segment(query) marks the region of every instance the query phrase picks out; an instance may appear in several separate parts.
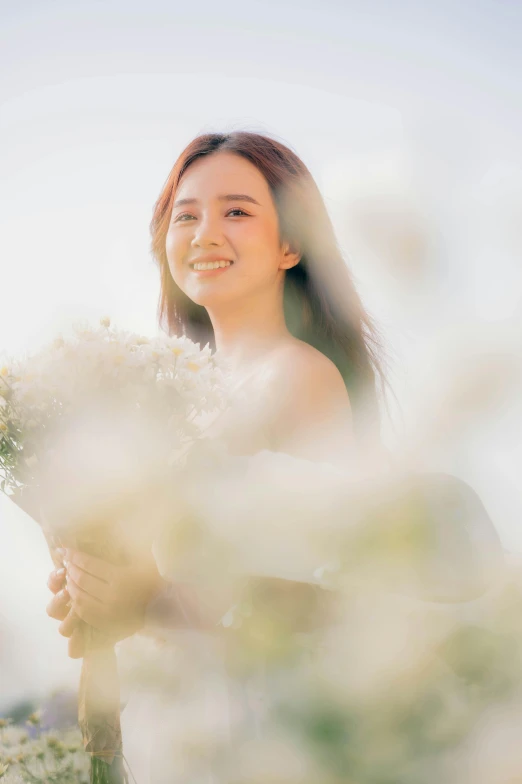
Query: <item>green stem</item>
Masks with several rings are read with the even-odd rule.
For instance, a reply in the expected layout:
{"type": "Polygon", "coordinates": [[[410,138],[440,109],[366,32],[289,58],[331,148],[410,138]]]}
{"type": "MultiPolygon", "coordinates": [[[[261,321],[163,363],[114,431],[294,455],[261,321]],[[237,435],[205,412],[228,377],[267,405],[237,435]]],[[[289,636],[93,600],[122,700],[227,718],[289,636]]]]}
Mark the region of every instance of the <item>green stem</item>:
{"type": "Polygon", "coordinates": [[[123,767],[123,761],[121,757],[116,756],[111,764],[97,757],[93,756],[91,759],[91,767],[90,784],[128,784],[128,779],[123,767]]]}

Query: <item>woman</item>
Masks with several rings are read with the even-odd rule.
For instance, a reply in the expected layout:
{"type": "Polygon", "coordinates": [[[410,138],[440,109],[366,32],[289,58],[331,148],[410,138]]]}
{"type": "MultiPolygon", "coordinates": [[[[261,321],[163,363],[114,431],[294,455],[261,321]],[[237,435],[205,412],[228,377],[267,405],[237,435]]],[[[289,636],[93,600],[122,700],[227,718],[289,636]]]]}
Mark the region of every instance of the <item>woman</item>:
{"type": "MultiPolygon", "coordinates": [[[[230,365],[245,393],[216,435],[226,439],[232,454],[249,456],[265,449],[311,460],[343,461],[361,457],[368,444],[375,448],[379,426],[377,377],[383,387],[386,381],[378,358],[379,340],[375,327],[363,307],[336,242],[334,232],[322,198],[308,169],[293,151],[276,140],[254,133],[237,131],[227,134],[206,134],[194,139],[177,159],[155,206],[151,227],[153,253],[161,274],[161,294],[158,311],[160,323],[169,334],[183,334],[203,344],[208,342],[230,365]]],[[[215,621],[216,605],[202,611],[192,596],[182,596],[161,576],[151,554],[140,564],[118,568],[84,554],[67,552],[66,568],[50,574],[49,586],[54,595],[47,609],[49,616],[61,620],[60,632],[71,639],[74,629],[66,618],[70,602],[82,620],[110,631],[116,641],[143,629],[153,606],[170,605],[169,623],[192,623],[208,629],[215,621]]],[[[81,657],[82,652],[70,639],[69,654],[81,657]]]]}

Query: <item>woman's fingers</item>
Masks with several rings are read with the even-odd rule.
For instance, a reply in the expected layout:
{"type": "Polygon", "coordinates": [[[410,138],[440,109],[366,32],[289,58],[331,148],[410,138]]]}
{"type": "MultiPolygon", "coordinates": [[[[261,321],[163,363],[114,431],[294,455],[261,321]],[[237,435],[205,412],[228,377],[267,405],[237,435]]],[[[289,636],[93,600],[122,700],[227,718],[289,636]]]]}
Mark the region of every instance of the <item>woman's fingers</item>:
{"type": "Polygon", "coordinates": [[[101,559],[96,558],[80,551],[76,551],[71,549],[66,549],[66,560],[67,564],[74,564],[85,572],[107,583],[111,582],[116,567],[109,563],[101,559]]]}
{"type": "Polygon", "coordinates": [[[108,583],[90,574],[79,567],[70,561],[67,568],[67,584],[69,585],[71,579],[76,586],[86,593],[102,602],[107,596],[108,583]]]}
{"type": "Polygon", "coordinates": [[[107,621],[104,610],[103,605],[96,600],[89,597],[85,600],[80,599],[73,601],[73,607],[79,618],[89,625],[102,631],[106,631],[108,622],[107,621]]]}
{"type": "Polygon", "coordinates": [[[68,640],[68,653],[69,657],[75,659],[82,658],[85,654],[85,645],[83,631],[81,626],[77,625],[68,640]]]}
{"type": "Polygon", "coordinates": [[[69,607],[66,615],[62,621],[58,628],[59,633],[63,636],[67,637],[71,637],[71,636],[77,627],[79,622],[79,619],[76,613],[69,607]]]}
{"type": "Polygon", "coordinates": [[[61,621],[65,619],[69,612],[70,608],[68,605],[70,601],[69,593],[64,589],[55,594],[46,607],[46,612],[50,617],[61,621]]]}
{"type": "Polygon", "coordinates": [[[53,570],[50,574],[47,583],[48,587],[52,592],[52,593],[56,594],[64,588],[66,574],[65,573],[65,567],[57,570],[53,570]]]}
{"type": "Polygon", "coordinates": [[[82,620],[96,628],[100,629],[104,629],[106,625],[106,605],[90,595],[77,586],[70,578],[68,581],[68,589],[71,599],[73,607],[77,614],[82,620]]]}

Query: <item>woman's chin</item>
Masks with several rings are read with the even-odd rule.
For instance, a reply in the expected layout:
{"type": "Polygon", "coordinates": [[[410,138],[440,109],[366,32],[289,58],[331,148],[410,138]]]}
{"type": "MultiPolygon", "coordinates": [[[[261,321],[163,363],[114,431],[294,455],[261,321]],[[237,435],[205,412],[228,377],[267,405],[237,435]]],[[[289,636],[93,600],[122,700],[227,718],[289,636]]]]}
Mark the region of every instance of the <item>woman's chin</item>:
{"type": "Polygon", "coordinates": [[[186,295],[196,304],[208,308],[214,307],[223,303],[227,303],[233,300],[237,299],[237,293],[229,290],[224,290],[217,284],[208,280],[202,285],[196,285],[186,289],[186,295]]]}

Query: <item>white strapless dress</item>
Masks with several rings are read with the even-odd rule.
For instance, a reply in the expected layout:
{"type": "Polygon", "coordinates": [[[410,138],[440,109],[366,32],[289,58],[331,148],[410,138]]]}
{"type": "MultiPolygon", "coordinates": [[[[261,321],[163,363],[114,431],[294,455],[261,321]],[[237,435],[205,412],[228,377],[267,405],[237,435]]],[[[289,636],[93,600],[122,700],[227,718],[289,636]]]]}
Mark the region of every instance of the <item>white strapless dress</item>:
{"type": "MultiPolygon", "coordinates": [[[[198,749],[218,743],[236,743],[259,737],[262,732],[265,680],[264,669],[240,683],[227,674],[223,636],[187,629],[159,630],[158,636],[135,635],[117,645],[124,706],[122,713],[123,750],[131,773],[140,784],[219,784],[218,773],[198,756],[198,749]],[[157,683],[150,677],[151,671],[158,674],[157,683]]],[[[340,468],[324,463],[315,463],[264,449],[253,455],[229,458],[228,469],[213,484],[206,481],[204,494],[196,486],[190,501],[210,527],[234,540],[246,574],[315,583],[314,571],[319,567],[314,539],[306,534],[331,512],[331,491],[347,478],[340,468]],[[281,514],[287,523],[283,528],[280,524],[281,514]]],[[[154,550],[163,576],[173,578],[166,564],[161,564],[161,546],[154,550]]]]}
{"type": "MultiPolygon", "coordinates": [[[[250,740],[263,737],[265,697],[284,685],[284,672],[275,676],[279,683],[269,683],[263,668],[241,684],[227,673],[224,636],[186,629],[168,630],[151,639],[137,634],[119,645],[124,700],[128,700],[122,714],[123,750],[137,784],[223,784],[217,765],[200,751],[223,744],[235,751],[250,740]],[[150,677],[151,671],[162,675],[155,684],[150,677]]],[[[201,483],[188,492],[195,509],[204,518],[209,530],[232,540],[246,574],[318,585],[322,579],[316,576],[324,564],[318,563],[317,534],[332,526],[334,531],[346,524],[346,512],[350,501],[348,467],[301,459],[264,449],[252,456],[231,459],[230,470],[215,481],[205,481],[205,492],[201,492],[201,483]]],[[[473,491],[463,485],[461,501],[454,495],[455,504],[430,502],[434,528],[438,538],[433,551],[433,574],[450,587],[445,600],[390,594],[391,609],[399,605],[423,612],[423,607],[456,621],[480,626],[493,611],[507,574],[502,566],[502,551],[490,575],[500,574],[500,580],[487,579],[490,586],[465,599],[459,596],[460,582],[452,587],[448,559],[457,564],[459,574],[465,571],[468,558],[471,570],[485,575],[485,558],[494,547],[494,538],[488,532],[492,525],[473,498],[473,491]]],[[[161,547],[156,554],[161,574],[176,579],[161,562],[161,547]]],[[[435,488],[442,482],[459,490],[459,483],[439,476],[435,488]]],[[[435,500],[443,495],[437,490],[435,500]]]]}
{"type": "Polygon", "coordinates": [[[214,641],[206,634],[185,632],[173,635],[164,643],[160,644],[151,638],[131,639],[127,644],[127,649],[120,648],[119,655],[120,661],[132,654],[131,647],[140,647],[140,662],[147,660],[156,673],[161,672],[161,682],[156,684],[146,683],[143,678],[132,677],[128,686],[128,698],[121,717],[124,754],[130,774],[129,780],[144,784],[218,784],[217,776],[201,751],[206,745],[229,740],[231,697],[228,688],[228,679],[214,641]],[[197,681],[193,676],[198,672],[197,681]],[[190,659],[190,667],[185,663],[190,659]]]}

